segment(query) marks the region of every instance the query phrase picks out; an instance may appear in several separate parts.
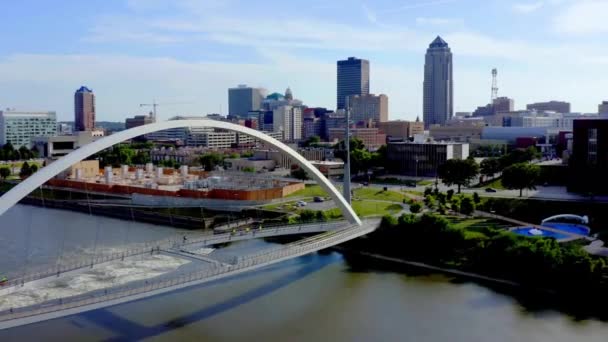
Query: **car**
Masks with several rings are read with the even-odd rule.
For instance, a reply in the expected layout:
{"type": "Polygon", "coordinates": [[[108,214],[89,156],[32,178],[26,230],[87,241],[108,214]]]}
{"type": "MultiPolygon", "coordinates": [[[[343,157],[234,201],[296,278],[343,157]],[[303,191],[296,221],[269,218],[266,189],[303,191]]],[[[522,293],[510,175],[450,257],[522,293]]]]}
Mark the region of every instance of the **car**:
{"type": "Polygon", "coordinates": [[[497,191],[495,189],[491,188],[487,188],[486,187],[485,192],[492,193],[496,193],[497,191]]]}
{"type": "Polygon", "coordinates": [[[298,206],[302,207],[307,205],[308,204],[304,201],[299,201],[295,204],[298,206]]]}
{"type": "Polygon", "coordinates": [[[363,186],[367,186],[370,184],[367,182],[363,182],[362,184],[363,186]]]}
{"type": "Polygon", "coordinates": [[[319,202],[324,202],[324,199],[322,197],[316,196],[313,198],[314,202],[321,203],[319,202]]]}

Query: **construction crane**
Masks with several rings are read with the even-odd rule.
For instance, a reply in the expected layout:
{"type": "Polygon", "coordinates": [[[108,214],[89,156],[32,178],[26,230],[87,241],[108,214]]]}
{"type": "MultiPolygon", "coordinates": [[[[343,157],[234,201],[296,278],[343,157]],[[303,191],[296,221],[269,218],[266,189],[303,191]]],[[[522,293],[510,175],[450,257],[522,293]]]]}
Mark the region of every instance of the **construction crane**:
{"type": "Polygon", "coordinates": [[[153,121],[156,122],[157,116],[157,107],[159,106],[172,105],[183,104],[187,104],[182,102],[166,103],[160,104],[153,100],[152,103],[147,103],[141,104],[138,106],[143,107],[151,107],[153,108],[152,113],[153,117],[153,121]]]}

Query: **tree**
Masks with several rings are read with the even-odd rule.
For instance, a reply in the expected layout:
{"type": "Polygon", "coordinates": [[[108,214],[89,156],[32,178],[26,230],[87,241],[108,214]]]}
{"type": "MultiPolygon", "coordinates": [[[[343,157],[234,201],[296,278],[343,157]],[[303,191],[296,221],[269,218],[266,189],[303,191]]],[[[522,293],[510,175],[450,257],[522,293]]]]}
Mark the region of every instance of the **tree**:
{"type": "Polygon", "coordinates": [[[31,169],[31,174],[32,174],[38,171],[38,166],[37,164],[33,164],[32,166],[31,164],[30,171],[31,169]]]}
{"type": "Polygon", "coordinates": [[[22,165],[19,176],[22,178],[26,178],[32,174],[32,171],[28,163],[26,162],[25,161],[22,165]]]}
{"type": "Polygon", "coordinates": [[[248,167],[244,167],[240,170],[243,172],[251,173],[255,173],[256,172],[255,168],[251,166],[246,166],[248,167]]]}
{"type": "Polygon", "coordinates": [[[451,201],[454,194],[454,190],[453,189],[449,189],[446,193],[446,197],[447,201],[451,201]]]}
{"type": "Polygon", "coordinates": [[[485,158],[480,164],[480,173],[485,176],[491,178],[493,178],[496,173],[500,172],[501,168],[501,164],[499,159],[497,158],[485,158]]]}
{"type": "Polygon", "coordinates": [[[319,136],[311,136],[303,143],[303,147],[317,147],[321,141],[319,136]]]}
{"type": "Polygon", "coordinates": [[[475,204],[471,198],[469,197],[465,197],[464,199],[463,197],[460,207],[460,212],[465,215],[470,215],[474,212],[475,208],[475,204]]]}
{"type": "Polygon", "coordinates": [[[415,214],[420,212],[422,207],[421,206],[419,203],[415,202],[410,205],[410,211],[415,214]]]}
{"type": "Polygon", "coordinates": [[[11,174],[11,170],[7,167],[3,167],[1,168],[0,169],[0,177],[3,179],[1,180],[6,180],[11,174]]]}
{"type": "Polygon", "coordinates": [[[217,166],[222,164],[224,159],[224,157],[221,153],[211,152],[213,153],[208,153],[202,156],[200,159],[201,164],[205,171],[211,171],[215,170],[217,166]]]}
{"type": "Polygon", "coordinates": [[[540,176],[540,168],[539,166],[527,163],[518,163],[503,169],[502,180],[502,185],[509,189],[519,189],[521,198],[524,189],[535,189],[535,185],[540,176]]]}
{"type": "Polygon", "coordinates": [[[465,186],[469,185],[471,180],[479,173],[479,165],[472,159],[463,160],[455,159],[448,160],[438,168],[438,176],[442,179],[443,183],[449,186],[456,185],[458,186],[458,194],[461,190],[461,186],[465,186]]]}
{"type": "Polygon", "coordinates": [[[305,170],[301,168],[296,168],[298,169],[293,169],[291,172],[291,176],[294,178],[302,180],[308,180],[309,178],[306,171],[305,170]]]}
{"type": "Polygon", "coordinates": [[[432,194],[433,189],[430,187],[426,187],[424,191],[424,196],[427,196],[432,194]]]}
{"type": "Polygon", "coordinates": [[[478,205],[481,201],[479,194],[476,192],[474,192],[473,195],[473,200],[476,205],[478,205]]]}

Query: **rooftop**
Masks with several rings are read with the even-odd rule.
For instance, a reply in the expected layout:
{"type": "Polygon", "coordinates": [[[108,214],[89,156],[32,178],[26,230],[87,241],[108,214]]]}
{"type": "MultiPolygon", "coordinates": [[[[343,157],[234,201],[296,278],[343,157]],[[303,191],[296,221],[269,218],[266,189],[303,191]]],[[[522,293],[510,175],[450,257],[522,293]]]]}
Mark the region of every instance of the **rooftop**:
{"type": "Polygon", "coordinates": [[[89,88],[85,86],[81,86],[76,92],[77,93],[91,93],[93,92],[91,88],[90,90],[89,88]]]}
{"type": "Polygon", "coordinates": [[[439,36],[437,36],[433,42],[429,45],[429,48],[439,48],[448,47],[448,44],[439,36]]]}

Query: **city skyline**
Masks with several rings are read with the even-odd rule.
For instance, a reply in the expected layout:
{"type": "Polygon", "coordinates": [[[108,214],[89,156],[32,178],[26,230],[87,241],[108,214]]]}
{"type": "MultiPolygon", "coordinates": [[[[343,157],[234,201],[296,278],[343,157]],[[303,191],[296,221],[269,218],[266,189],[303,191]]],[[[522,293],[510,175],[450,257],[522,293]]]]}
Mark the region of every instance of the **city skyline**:
{"type": "Polygon", "coordinates": [[[117,0],[101,3],[69,3],[65,1],[38,4],[34,7],[19,3],[7,3],[1,34],[5,47],[0,57],[0,108],[13,107],[19,110],[57,110],[59,121],[70,120],[73,112],[72,91],[84,83],[96,90],[98,121],[122,121],[126,117],[146,113],[138,105],[152,100],[187,103],[159,109],[159,119],[164,120],[174,115],[202,115],[214,112],[228,112],[226,89],[242,83],[271,90],[285,88],[288,84],[308,105],[335,108],[335,61],[353,56],[370,60],[373,92],[387,94],[391,99],[391,119],[413,119],[422,113],[422,88],[424,53],[429,41],[439,34],[449,42],[454,54],[454,112],[469,111],[488,102],[492,68],[499,68],[499,95],[515,99],[519,110],[529,103],[553,100],[569,101],[576,112],[596,112],[598,104],[607,99],[602,90],[608,88],[608,81],[596,73],[608,64],[608,50],[595,42],[606,30],[596,18],[608,8],[606,2],[557,0],[512,2],[498,1],[471,7],[472,1],[462,0],[402,2],[384,1],[351,6],[344,2],[328,4],[322,2],[281,4],[277,14],[260,23],[252,18],[270,7],[235,1],[219,2],[117,0]],[[347,11],[348,15],[335,17],[336,10],[347,11]],[[31,94],[32,88],[38,93],[33,104],[31,94]],[[298,17],[290,16],[297,7],[298,17]],[[22,18],[35,18],[36,22],[22,18]]]}

